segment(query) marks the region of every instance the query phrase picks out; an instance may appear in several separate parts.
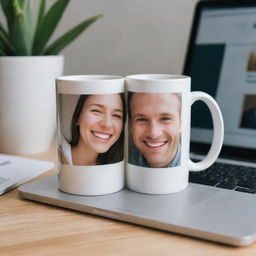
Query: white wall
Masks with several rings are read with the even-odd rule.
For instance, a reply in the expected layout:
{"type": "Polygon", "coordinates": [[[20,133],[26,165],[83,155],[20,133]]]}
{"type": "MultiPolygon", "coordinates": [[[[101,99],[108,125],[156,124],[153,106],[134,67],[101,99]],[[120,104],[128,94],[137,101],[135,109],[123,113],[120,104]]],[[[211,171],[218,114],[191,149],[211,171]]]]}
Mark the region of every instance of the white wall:
{"type": "MultiPolygon", "coordinates": [[[[189,35],[192,18],[195,4],[198,0],[71,0],[62,20],[57,30],[57,36],[74,25],[89,17],[102,13],[104,14],[104,18],[98,21],[86,31],[74,42],[62,52],[66,57],[65,74],[114,74],[125,75],[135,73],[181,73],[189,35]]],[[[48,2],[54,2],[54,0],[48,2]]]]}

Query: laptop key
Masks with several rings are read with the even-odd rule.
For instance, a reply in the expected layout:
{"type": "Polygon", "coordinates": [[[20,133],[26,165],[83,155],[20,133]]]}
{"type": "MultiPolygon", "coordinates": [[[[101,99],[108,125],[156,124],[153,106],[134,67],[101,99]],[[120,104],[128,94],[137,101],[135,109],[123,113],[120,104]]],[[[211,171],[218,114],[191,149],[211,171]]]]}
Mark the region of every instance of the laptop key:
{"type": "Polygon", "coordinates": [[[254,194],[256,193],[256,189],[245,188],[239,187],[235,189],[237,191],[249,193],[254,194]]]}
{"type": "Polygon", "coordinates": [[[216,187],[228,189],[233,189],[237,186],[235,182],[228,182],[222,181],[224,182],[220,182],[220,183],[216,185],[216,187]]]}
{"type": "Polygon", "coordinates": [[[244,187],[249,188],[256,189],[256,182],[254,181],[249,180],[245,180],[241,179],[243,180],[239,180],[237,184],[239,187],[244,187]]]}

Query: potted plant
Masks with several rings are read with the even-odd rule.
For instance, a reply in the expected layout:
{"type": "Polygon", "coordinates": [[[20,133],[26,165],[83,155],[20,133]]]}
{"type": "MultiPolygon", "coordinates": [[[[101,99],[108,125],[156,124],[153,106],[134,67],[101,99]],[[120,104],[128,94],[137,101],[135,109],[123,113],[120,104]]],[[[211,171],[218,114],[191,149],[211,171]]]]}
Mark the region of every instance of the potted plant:
{"type": "Polygon", "coordinates": [[[46,0],[39,0],[37,16],[34,23],[34,18],[31,11],[31,0],[0,0],[1,8],[6,20],[6,24],[0,24],[0,153],[27,154],[33,154],[42,152],[47,150],[50,146],[55,133],[56,122],[55,83],[55,78],[62,75],[64,62],[64,57],[57,54],[66,46],[83,32],[87,28],[103,15],[98,15],[91,18],[87,19],[70,30],[53,42],[49,44],[49,40],[58,24],[70,0],[56,0],[48,10],[46,10],[46,0]]]}

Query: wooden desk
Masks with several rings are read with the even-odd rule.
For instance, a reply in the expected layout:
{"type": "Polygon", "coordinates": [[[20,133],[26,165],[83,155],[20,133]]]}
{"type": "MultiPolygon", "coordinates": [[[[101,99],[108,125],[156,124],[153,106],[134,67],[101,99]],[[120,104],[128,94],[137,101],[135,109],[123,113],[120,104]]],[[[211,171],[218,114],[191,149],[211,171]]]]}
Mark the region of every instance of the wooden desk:
{"type": "MultiPolygon", "coordinates": [[[[17,189],[15,189],[0,197],[0,255],[27,255],[25,256],[33,255],[37,256],[44,255],[65,256],[86,255],[90,256],[95,255],[111,256],[120,255],[128,256],[145,255],[147,256],[172,255],[178,256],[183,255],[210,256],[208,255],[221,256],[230,255],[235,256],[256,255],[256,244],[248,247],[236,248],[170,233],[155,230],[121,222],[60,208],[25,200],[19,199],[17,189]]],[[[57,162],[57,154],[54,146],[50,151],[45,154],[30,156],[32,158],[45,160],[49,160],[57,162]]],[[[49,172],[47,175],[56,173],[56,166],[55,169],[49,172]]]]}

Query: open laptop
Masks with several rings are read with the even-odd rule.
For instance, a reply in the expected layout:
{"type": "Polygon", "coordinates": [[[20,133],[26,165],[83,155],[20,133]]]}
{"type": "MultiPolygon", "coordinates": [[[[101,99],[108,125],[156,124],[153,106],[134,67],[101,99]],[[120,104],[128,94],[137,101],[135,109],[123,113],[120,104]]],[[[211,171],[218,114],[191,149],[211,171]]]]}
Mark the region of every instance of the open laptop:
{"type": "MultiPolygon", "coordinates": [[[[48,177],[19,187],[19,194],[24,198],[66,208],[163,230],[238,246],[248,245],[254,242],[256,238],[256,187],[254,182],[256,175],[256,136],[255,117],[252,112],[256,107],[256,0],[235,1],[229,0],[227,1],[203,1],[197,4],[185,66],[184,73],[192,77],[192,89],[205,91],[212,95],[218,101],[223,113],[226,131],[223,149],[219,160],[214,166],[201,173],[191,173],[189,187],[183,191],[175,194],[163,195],[148,195],[136,193],[125,189],[117,193],[103,196],[87,197],[68,194],[58,191],[57,176],[48,177]]],[[[192,150],[203,155],[207,153],[212,134],[211,120],[208,119],[207,109],[202,109],[197,102],[193,108],[192,123],[192,150]]],[[[201,159],[199,154],[190,154],[196,159],[201,159]]]]}

